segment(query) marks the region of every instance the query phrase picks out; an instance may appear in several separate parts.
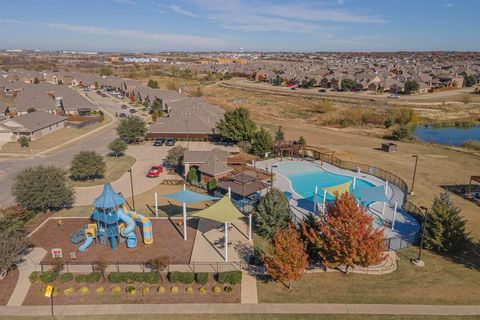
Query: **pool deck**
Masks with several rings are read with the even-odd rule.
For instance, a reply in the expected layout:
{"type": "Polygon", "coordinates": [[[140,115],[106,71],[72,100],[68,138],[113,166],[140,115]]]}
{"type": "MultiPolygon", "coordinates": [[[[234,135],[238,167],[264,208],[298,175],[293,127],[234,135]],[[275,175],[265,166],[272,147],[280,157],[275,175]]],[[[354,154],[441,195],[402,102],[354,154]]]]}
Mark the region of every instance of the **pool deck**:
{"type": "MultiPolygon", "coordinates": [[[[405,196],[404,192],[392,184],[388,184],[386,196],[389,200],[385,207],[385,213],[382,215],[383,206],[383,202],[375,202],[368,206],[368,211],[380,217],[387,225],[384,229],[385,239],[410,236],[419,230],[420,226],[418,222],[409,214],[401,209],[405,196]],[[393,225],[395,203],[397,203],[397,212],[395,218],[395,222],[393,225]]],[[[360,178],[377,186],[385,186],[385,181],[363,172],[359,173],[339,168],[327,163],[322,164],[318,161],[304,161],[297,159],[290,160],[286,159],[282,161],[275,159],[270,159],[256,162],[255,166],[260,169],[270,169],[272,165],[280,164],[290,162],[297,162],[301,164],[307,163],[321,168],[332,173],[352,177],[360,178]]],[[[276,168],[273,168],[274,176],[274,187],[283,191],[287,191],[292,193],[292,199],[290,203],[297,218],[302,219],[309,211],[298,206],[298,200],[304,198],[293,190],[290,180],[276,168]]],[[[318,203],[318,210],[322,211],[322,204],[318,203]]]]}

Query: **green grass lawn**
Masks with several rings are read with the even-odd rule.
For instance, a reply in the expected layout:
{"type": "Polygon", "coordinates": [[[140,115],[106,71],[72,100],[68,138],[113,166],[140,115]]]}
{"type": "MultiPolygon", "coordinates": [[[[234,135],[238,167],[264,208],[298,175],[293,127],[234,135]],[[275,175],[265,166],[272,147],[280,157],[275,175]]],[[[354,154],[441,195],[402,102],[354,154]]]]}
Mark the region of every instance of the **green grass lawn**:
{"type": "Polygon", "coordinates": [[[59,217],[89,217],[92,213],[93,206],[93,202],[92,200],[92,205],[78,206],[73,207],[68,209],[64,209],[57,212],[55,212],[54,216],[59,217]]]}
{"type": "Polygon", "coordinates": [[[259,301],[263,303],[357,303],[390,304],[449,304],[476,305],[480,304],[480,272],[425,251],[423,259],[426,263],[425,267],[419,268],[412,265],[409,260],[416,257],[419,248],[413,247],[398,252],[400,260],[398,270],[392,274],[379,276],[354,274],[345,275],[340,273],[325,273],[305,274],[302,279],[294,283],[291,292],[278,282],[257,282],[259,301]]]}
{"type": "Polygon", "coordinates": [[[126,155],[119,157],[111,157],[109,156],[105,157],[106,169],[106,173],[104,178],[100,179],[84,181],[71,181],[71,185],[75,187],[87,187],[101,185],[118,180],[127,170],[131,168],[136,161],[136,158],[126,155]]]}
{"type": "MultiPolygon", "coordinates": [[[[203,314],[194,315],[188,314],[160,315],[149,315],[135,314],[134,316],[130,315],[117,315],[61,316],[55,316],[55,319],[74,320],[82,320],[86,318],[90,320],[129,320],[133,319],[138,320],[176,320],[180,319],[185,320],[239,320],[243,319],[254,320],[338,320],[433,320],[437,319],[448,320],[469,320],[478,319],[478,317],[472,316],[410,316],[369,315],[313,315],[309,314],[299,315],[294,315],[284,314],[280,315],[258,314],[224,314],[220,315],[212,314],[207,315],[203,314]]],[[[49,317],[0,317],[3,320],[17,320],[52,319],[49,317]]]]}

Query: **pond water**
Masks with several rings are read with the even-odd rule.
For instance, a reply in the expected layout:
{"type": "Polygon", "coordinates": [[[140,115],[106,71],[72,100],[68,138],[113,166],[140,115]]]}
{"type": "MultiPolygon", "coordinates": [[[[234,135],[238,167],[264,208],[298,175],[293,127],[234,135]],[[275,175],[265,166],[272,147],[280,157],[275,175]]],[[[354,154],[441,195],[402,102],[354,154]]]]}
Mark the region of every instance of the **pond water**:
{"type": "Polygon", "coordinates": [[[436,129],[432,127],[421,126],[417,128],[414,134],[416,137],[423,141],[436,143],[458,146],[468,140],[475,140],[480,141],[480,126],[477,126],[469,128],[440,128],[436,129]]]}

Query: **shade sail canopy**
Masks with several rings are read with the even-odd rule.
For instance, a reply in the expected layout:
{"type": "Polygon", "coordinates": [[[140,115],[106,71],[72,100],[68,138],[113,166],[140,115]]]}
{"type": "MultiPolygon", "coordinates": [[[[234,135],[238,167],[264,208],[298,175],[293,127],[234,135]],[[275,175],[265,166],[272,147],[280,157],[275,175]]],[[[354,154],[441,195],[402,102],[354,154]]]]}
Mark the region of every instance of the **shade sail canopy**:
{"type": "Polygon", "coordinates": [[[334,186],[333,186],[322,189],[333,195],[336,191],[338,194],[342,194],[350,191],[351,181],[350,181],[334,186]]]}
{"type": "Polygon", "coordinates": [[[204,218],[222,223],[229,222],[244,216],[235,206],[231,201],[231,200],[227,195],[220,200],[211,206],[203,210],[197,212],[191,215],[192,216],[200,218],[204,218]]]}
{"type": "Polygon", "coordinates": [[[175,193],[171,194],[161,195],[161,197],[173,199],[180,203],[193,203],[207,201],[218,200],[219,198],[201,194],[193,192],[189,190],[185,190],[175,193]]]}
{"type": "Polygon", "coordinates": [[[101,195],[95,199],[94,204],[95,208],[113,208],[117,206],[123,205],[125,203],[125,199],[114,191],[110,183],[106,183],[104,187],[103,191],[101,195]]]}
{"type": "Polygon", "coordinates": [[[384,186],[377,186],[375,187],[364,187],[359,189],[355,191],[355,195],[357,199],[363,203],[382,202],[388,202],[388,198],[386,197],[385,192],[384,186]]]}

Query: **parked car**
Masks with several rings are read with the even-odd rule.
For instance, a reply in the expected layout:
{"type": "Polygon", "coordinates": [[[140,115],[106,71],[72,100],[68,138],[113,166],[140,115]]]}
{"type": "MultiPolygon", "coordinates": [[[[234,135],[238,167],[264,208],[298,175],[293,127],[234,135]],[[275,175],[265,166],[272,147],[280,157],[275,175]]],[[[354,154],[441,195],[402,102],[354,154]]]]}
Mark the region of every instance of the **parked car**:
{"type": "Polygon", "coordinates": [[[96,90],[96,94],[101,95],[102,95],[102,93],[99,89],[97,92],[96,90]]]}
{"type": "Polygon", "coordinates": [[[390,94],[388,97],[388,98],[393,99],[399,99],[400,96],[397,94],[390,94]]]}
{"type": "Polygon", "coordinates": [[[124,109],[128,109],[128,106],[124,104],[120,106],[122,107],[120,108],[124,109]]]}
{"type": "Polygon", "coordinates": [[[103,93],[101,93],[102,98],[103,97],[107,97],[107,94],[103,93]]]}
{"type": "Polygon", "coordinates": [[[159,177],[160,173],[164,172],[163,171],[163,167],[159,165],[157,166],[152,166],[148,172],[146,176],[150,178],[154,178],[159,177]]]}
{"type": "Polygon", "coordinates": [[[165,139],[163,138],[156,138],[154,141],[153,146],[163,146],[165,142],[165,139]]]}
{"type": "Polygon", "coordinates": [[[167,138],[165,144],[167,146],[174,146],[176,141],[175,138],[167,138]]]}
{"type": "Polygon", "coordinates": [[[131,113],[136,113],[136,110],[132,108],[128,111],[131,113]]]}
{"type": "Polygon", "coordinates": [[[126,118],[127,117],[125,113],[120,113],[119,116],[121,118],[126,118]]]}

